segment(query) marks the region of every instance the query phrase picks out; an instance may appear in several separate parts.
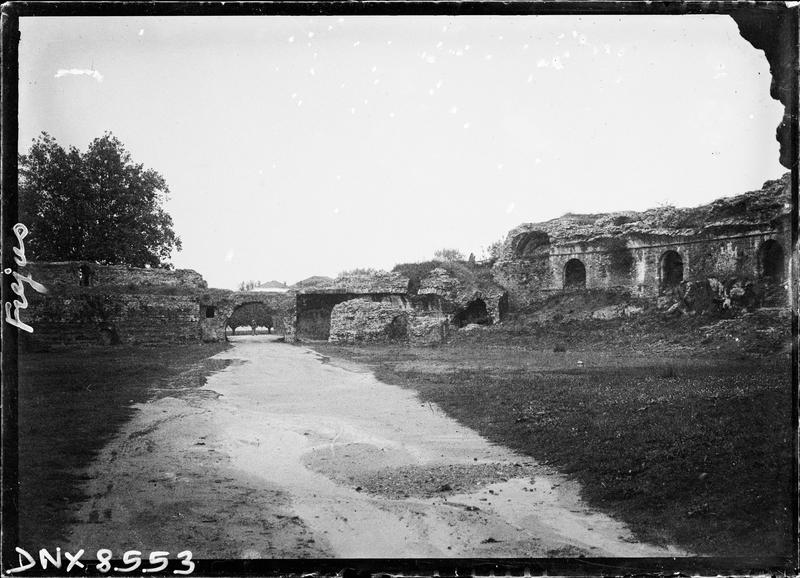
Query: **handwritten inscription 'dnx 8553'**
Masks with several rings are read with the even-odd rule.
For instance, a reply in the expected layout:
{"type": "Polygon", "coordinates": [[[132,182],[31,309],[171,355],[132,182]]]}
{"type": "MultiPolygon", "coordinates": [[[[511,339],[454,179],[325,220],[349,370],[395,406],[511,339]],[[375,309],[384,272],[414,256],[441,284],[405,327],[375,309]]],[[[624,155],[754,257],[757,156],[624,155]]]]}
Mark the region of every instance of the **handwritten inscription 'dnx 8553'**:
{"type": "MultiPolygon", "coordinates": [[[[6,267],[3,272],[8,275],[12,275],[16,281],[11,283],[11,289],[20,299],[13,300],[13,305],[14,311],[12,316],[12,303],[7,301],[4,305],[5,313],[5,321],[29,333],[33,333],[33,328],[20,320],[20,310],[28,308],[28,302],[24,290],[24,283],[28,283],[35,291],[44,294],[48,292],[45,286],[33,280],[31,275],[24,276],[18,272],[6,267]]],[[[19,247],[13,247],[13,251],[15,255],[14,260],[19,267],[24,267],[28,264],[25,254],[23,239],[28,235],[28,230],[26,226],[18,222],[13,228],[14,233],[19,243],[19,247]]]]}

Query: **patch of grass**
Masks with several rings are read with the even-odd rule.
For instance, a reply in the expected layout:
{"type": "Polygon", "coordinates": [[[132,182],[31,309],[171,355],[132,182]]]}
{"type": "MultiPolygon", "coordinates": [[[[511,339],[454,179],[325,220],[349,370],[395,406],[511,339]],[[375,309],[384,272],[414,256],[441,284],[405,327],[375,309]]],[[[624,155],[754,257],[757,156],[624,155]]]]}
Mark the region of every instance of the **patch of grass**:
{"type": "Polygon", "coordinates": [[[19,358],[19,420],[20,546],[30,551],[63,544],[64,533],[75,504],[87,498],[80,491],[81,469],[86,467],[104,445],[134,413],[133,404],[144,402],[158,395],[156,389],[172,387],[177,378],[184,385],[202,386],[204,381],[197,372],[207,375],[214,369],[213,364],[206,365],[205,359],[227,348],[226,344],[192,344],[154,347],[132,346],[61,348],[46,352],[23,353],[19,358]],[[188,371],[195,377],[190,383],[178,378],[188,371]]]}
{"type": "Polygon", "coordinates": [[[434,402],[455,419],[490,439],[551,465],[580,481],[586,501],[626,522],[641,541],[676,544],[694,553],[725,556],[790,555],[792,547],[791,524],[791,382],[789,357],[785,355],[745,359],[711,353],[701,358],[683,355],[637,356],[609,345],[603,352],[580,347],[567,353],[494,343],[462,342],[437,349],[414,350],[413,361],[398,347],[349,349],[323,345],[326,354],[372,363],[380,380],[416,390],[422,402],[434,402]]]}

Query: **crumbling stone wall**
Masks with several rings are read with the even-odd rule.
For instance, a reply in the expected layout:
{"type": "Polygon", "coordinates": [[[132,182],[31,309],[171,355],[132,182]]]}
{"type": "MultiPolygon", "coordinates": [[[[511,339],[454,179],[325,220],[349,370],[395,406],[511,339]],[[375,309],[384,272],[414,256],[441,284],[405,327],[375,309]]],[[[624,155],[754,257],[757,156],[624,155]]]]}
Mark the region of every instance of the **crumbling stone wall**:
{"type": "Polygon", "coordinates": [[[291,339],[328,340],[331,334],[331,318],[334,308],[341,303],[360,298],[370,301],[389,304],[404,309],[408,306],[409,279],[399,274],[379,271],[374,273],[343,276],[336,279],[321,278],[318,284],[301,288],[296,295],[296,304],[292,321],[291,339]]]}
{"type": "Polygon", "coordinates": [[[225,332],[228,320],[237,308],[248,303],[259,303],[267,307],[273,316],[274,324],[276,331],[281,331],[285,337],[294,335],[294,328],[292,316],[294,309],[295,293],[252,292],[236,292],[218,289],[211,289],[197,296],[199,326],[200,337],[204,341],[209,342],[226,341],[225,332]]]}
{"type": "Polygon", "coordinates": [[[422,313],[422,314],[413,309],[409,317],[408,333],[409,343],[416,345],[434,345],[445,341],[450,333],[452,327],[448,316],[433,313],[422,313]]]}
{"type": "Polygon", "coordinates": [[[500,322],[505,312],[506,302],[506,291],[500,286],[493,284],[485,284],[481,287],[467,285],[443,268],[435,268],[425,277],[421,280],[418,292],[419,297],[436,296],[436,300],[428,301],[425,309],[436,311],[438,305],[438,313],[450,315],[451,319],[474,304],[479,302],[485,305],[489,323],[495,323],[500,322]]]}
{"type": "Polygon", "coordinates": [[[27,323],[35,329],[31,337],[34,342],[51,345],[84,343],[107,344],[123,343],[146,344],[191,342],[198,340],[198,308],[196,298],[191,295],[174,295],[110,293],[87,293],[68,295],[51,293],[46,295],[38,295],[31,297],[29,308],[25,311],[27,323]]]}
{"type": "Polygon", "coordinates": [[[368,294],[331,292],[316,290],[308,290],[297,293],[294,326],[295,338],[317,340],[328,340],[331,335],[333,310],[340,304],[356,299],[385,304],[396,308],[405,309],[408,303],[406,295],[379,293],[368,294]]]}
{"type": "MultiPolygon", "coordinates": [[[[765,231],[732,237],[698,239],[689,237],[657,238],[632,238],[627,240],[626,248],[630,256],[628,270],[615,266],[614,257],[601,246],[594,246],[590,243],[568,243],[553,245],[545,275],[537,274],[538,266],[529,267],[522,259],[500,264],[495,271],[496,280],[507,288],[515,306],[525,306],[535,302],[547,295],[565,289],[564,271],[568,260],[577,259],[585,265],[586,275],[585,289],[627,288],[639,296],[654,297],[668,288],[664,284],[663,255],[669,251],[676,251],[682,262],[682,278],[686,281],[697,281],[710,278],[726,281],[736,279],[775,283],[777,279],[764,280],[764,265],[760,257],[764,244],[771,239],[783,247],[792,247],[789,231],[765,231]]],[[[789,256],[786,252],[781,280],[789,279],[789,256]]]]}
{"type": "Polygon", "coordinates": [[[336,343],[385,342],[408,340],[408,331],[409,315],[407,309],[390,302],[378,302],[362,298],[358,298],[339,303],[333,307],[330,319],[330,332],[329,341],[336,343]]]}
{"type": "Polygon", "coordinates": [[[325,282],[320,286],[301,289],[296,295],[296,309],[293,338],[323,340],[348,343],[368,341],[406,339],[419,344],[438,343],[445,339],[452,323],[463,324],[459,317],[481,307],[484,315],[476,317],[474,321],[489,323],[500,322],[507,306],[506,291],[489,279],[478,283],[461,279],[442,268],[436,267],[420,280],[417,293],[411,294],[409,279],[395,273],[357,276],[325,282]],[[403,312],[401,322],[397,312],[403,312]],[[390,328],[386,325],[395,322],[390,328]]]}
{"type": "Polygon", "coordinates": [[[290,312],[294,305],[294,293],[242,292],[207,288],[207,284],[199,273],[191,270],[173,270],[107,266],[84,262],[30,263],[27,269],[35,279],[48,289],[46,296],[27,291],[30,304],[23,316],[34,328],[34,341],[50,343],[172,343],[197,341],[224,341],[227,320],[236,308],[247,303],[261,303],[267,306],[277,319],[276,328],[293,333],[293,320],[290,312]]]}
{"type": "Polygon", "coordinates": [[[585,267],[585,289],[626,289],[638,296],[655,297],[674,288],[680,281],[693,282],[714,279],[724,284],[750,282],[763,288],[785,285],[789,278],[791,238],[789,207],[789,174],[781,179],[767,182],[762,190],[718,201],[695,209],[661,209],[638,213],[631,212],[599,215],[569,215],[544,223],[522,225],[509,233],[502,254],[494,266],[493,274],[497,282],[508,290],[512,307],[527,307],[555,292],[571,289],[565,278],[568,263],[578,261],[585,267]],[[769,276],[765,250],[771,243],[783,257],[777,267],[781,272],[769,276]],[[678,264],[677,283],[667,271],[668,253],[678,264]]]}
{"type": "Polygon", "coordinates": [[[451,326],[451,317],[434,310],[422,311],[410,306],[406,303],[377,301],[363,298],[357,298],[337,304],[333,309],[331,316],[329,342],[347,344],[407,341],[415,345],[431,345],[443,342],[448,336],[451,326]]]}
{"type": "Polygon", "coordinates": [[[22,317],[35,331],[26,338],[33,342],[48,345],[78,343],[141,343],[146,344],[188,342],[197,340],[199,336],[198,324],[199,314],[196,291],[207,286],[198,272],[186,270],[139,269],[121,266],[105,266],[83,262],[62,262],[58,263],[32,262],[25,268],[36,281],[43,284],[49,291],[44,295],[29,289],[25,292],[30,306],[22,311],[22,317]],[[87,268],[91,269],[91,274],[87,276],[87,268]]]}

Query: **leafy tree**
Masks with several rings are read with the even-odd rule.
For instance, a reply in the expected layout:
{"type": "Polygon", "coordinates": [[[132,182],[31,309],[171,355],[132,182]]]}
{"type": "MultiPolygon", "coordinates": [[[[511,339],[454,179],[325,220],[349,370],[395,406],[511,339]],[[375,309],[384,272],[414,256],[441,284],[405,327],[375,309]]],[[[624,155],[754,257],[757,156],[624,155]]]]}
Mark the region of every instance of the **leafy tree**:
{"type": "Polygon", "coordinates": [[[254,321],[256,326],[266,327],[275,326],[275,321],[272,310],[264,304],[258,303],[247,303],[234,310],[227,323],[234,331],[236,327],[251,326],[254,321]]]}
{"type": "Polygon", "coordinates": [[[161,175],[134,162],[120,141],[110,133],[94,139],[83,153],[73,146],[65,149],[44,131],[33,143],[27,154],[19,156],[19,217],[32,233],[25,239],[26,251],[32,259],[49,261],[68,260],[84,260],[107,264],[121,264],[138,267],[171,267],[169,261],[172,251],[181,249],[181,242],[173,229],[173,222],[162,206],[169,192],[167,184],[161,175]]]}
{"type": "Polygon", "coordinates": [[[240,282],[239,287],[239,291],[250,291],[261,284],[261,282],[257,280],[249,280],[240,282]]]}
{"type": "Polygon", "coordinates": [[[505,240],[505,238],[502,238],[492,243],[487,247],[483,248],[482,260],[497,260],[501,255],[505,240]]]}
{"type": "Polygon", "coordinates": [[[444,249],[439,249],[434,252],[434,259],[447,262],[456,261],[461,261],[465,260],[464,254],[460,251],[456,249],[448,248],[442,248],[444,249]]]}
{"type": "Polygon", "coordinates": [[[346,270],[338,273],[337,278],[344,278],[352,276],[367,275],[376,275],[382,272],[378,270],[373,268],[353,268],[355,269],[346,270]]]}

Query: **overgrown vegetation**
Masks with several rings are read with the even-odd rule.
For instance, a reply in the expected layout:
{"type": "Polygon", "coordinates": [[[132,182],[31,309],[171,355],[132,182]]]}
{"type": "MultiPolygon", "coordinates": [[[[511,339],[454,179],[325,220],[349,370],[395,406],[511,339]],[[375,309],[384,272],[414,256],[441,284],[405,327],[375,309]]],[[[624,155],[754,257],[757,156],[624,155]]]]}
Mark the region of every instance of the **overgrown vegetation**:
{"type": "Polygon", "coordinates": [[[234,331],[239,327],[251,327],[254,331],[256,327],[262,327],[269,328],[275,326],[274,312],[267,306],[261,303],[245,303],[234,310],[227,322],[227,326],[234,331]]]}
{"type": "Polygon", "coordinates": [[[168,389],[174,396],[179,388],[192,388],[204,385],[206,376],[216,367],[207,358],[225,349],[225,344],[192,344],[152,348],[135,346],[63,348],[41,353],[27,353],[19,358],[19,422],[20,546],[33,553],[44,546],[55,552],[55,546],[63,546],[64,534],[75,504],[88,497],[81,494],[81,469],[86,467],[98,452],[136,411],[132,406],[159,395],[159,389],[168,389]]]}
{"type": "Polygon", "coordinates": [[[434,260],[447,262],[456,261],[464,261],[465,257],[463,253],[457,249],[449,248],[442,248],[434,251],[434,260]]]}
{"type": "Polygon", "coordinates": [[[466,287],[487,287],[494,284],[490,266],[486,264],[480,264],[463,261],[450,261],[433,260],[429,261],[396,264],[391,271],[405,275],[410,281],[409,292],[414,294],[418,292],[422,279],[427,276],[436,268],[442,268],[455,277],[466,287]]]}
{"type": "Polygon", "coordinates": [[[352,276],[373,275],[381,273],[382,272],[378,270],[373,268],[352,268],[354,269],[345,270],[336,274],[338,279],[344,278],[352,276]]]}

